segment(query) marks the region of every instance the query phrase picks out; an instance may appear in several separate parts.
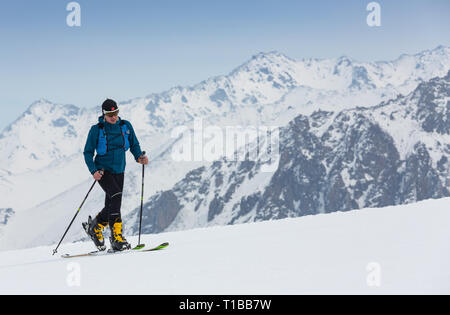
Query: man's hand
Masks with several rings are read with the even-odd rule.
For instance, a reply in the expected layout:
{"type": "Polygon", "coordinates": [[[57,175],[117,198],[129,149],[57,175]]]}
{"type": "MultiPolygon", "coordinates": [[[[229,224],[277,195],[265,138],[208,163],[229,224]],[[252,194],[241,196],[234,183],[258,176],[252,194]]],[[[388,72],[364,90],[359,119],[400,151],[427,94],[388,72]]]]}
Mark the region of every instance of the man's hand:
{"type": "Polygon", "coordinates": [[[98,171],[94,173],[93,176],[96,181],[100,181],[103,175],[103,171],[98,171]]]}
{"type": "Polygon", "coordinates": [[[141,155],[141,157],[139,157],[137,162],[140,164],[145,165],[147,165],[149,162],[148,157],[144,155],[141,155]]]}

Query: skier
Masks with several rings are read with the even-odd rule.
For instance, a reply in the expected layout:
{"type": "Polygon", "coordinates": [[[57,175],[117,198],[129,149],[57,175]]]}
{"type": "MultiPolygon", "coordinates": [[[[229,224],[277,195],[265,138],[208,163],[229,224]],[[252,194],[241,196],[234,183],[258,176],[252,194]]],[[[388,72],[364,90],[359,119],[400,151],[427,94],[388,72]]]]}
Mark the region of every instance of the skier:
{"type": "Polygon", "coordinates": [[[89,215],[88,221],[82,224],[86,232],[91,238],[98,249],[102,251],[106,249],[105,243],[103,235],[103,230],[109,225],[111,232],[110,242],[113,251],[119,251],[131,249],[131,246],[122,234],[121,204],[124,181],[124,174],[126,163],[126,158],[125,153],[129,148],[137,163],[147,165],[149,160],[142,152],[133,128],[130,122],[123,120],[118,116],[119,110],[116,102],[110,99],[106,99],[102,105],[102,111],[103,115],[99,117],[98,124],[92,126],[87,139],[84,150],[84,158],[90,172],[106,194],[104,207],[93,220],[89,215]],[[95,160],[94,153],[96,151],[95,160]]]}

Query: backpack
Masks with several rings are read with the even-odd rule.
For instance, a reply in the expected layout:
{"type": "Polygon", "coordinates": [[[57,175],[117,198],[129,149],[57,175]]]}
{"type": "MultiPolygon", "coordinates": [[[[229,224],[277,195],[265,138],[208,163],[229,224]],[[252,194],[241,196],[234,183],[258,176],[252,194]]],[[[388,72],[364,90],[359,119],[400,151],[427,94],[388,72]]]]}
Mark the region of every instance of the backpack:
{"type": "Polygon", "coordinates": [[[127,151],[130,147],[129,138],[130,132],[127,125],[122,119],[120,122],[121,134],[124,139],[124,145],[119,147],[114,147],[110,148],[108,145],[107,140],[107,135],[103,123],[98,123],[99,131],[98,141],[96,150],[98,155],[102,156],[107,154],[107,152],[117,149],[124,149],[124,151],[127,151]]]}

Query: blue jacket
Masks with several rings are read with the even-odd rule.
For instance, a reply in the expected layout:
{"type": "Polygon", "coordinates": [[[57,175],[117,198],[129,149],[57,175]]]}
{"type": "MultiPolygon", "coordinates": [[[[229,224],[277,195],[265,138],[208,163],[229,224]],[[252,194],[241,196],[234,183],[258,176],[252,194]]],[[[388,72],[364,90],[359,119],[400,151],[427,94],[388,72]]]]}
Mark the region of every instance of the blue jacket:
{"type": "Polygon", "coordinates": [[[91,174],[93,174],[97,171],[103,169],[112,173],[117,174],[124,173],[126,164],[126,158],[125,153],[128,149],[127,146],[128,146],[136,161],[142,154],[140,146],[132,126],[128,121],[119,119],[116,124],[110,124],[104,120],[103,116],[99,116],[99,124],[93,125],[90,129],[83,153],[86,164],[91,174]],[[104,141],[106,135],[107,150],[104,154],[104,141]],[[97,153],[94,160],[95,151],[97,153]],[[121,126],[125,124],[125,128],[121,126]],[[103,130],[100,129],[102,125],[103,130]],[[122,132],[125,130],[125,134],[122,132]],[[125,137],[127,137],[127,142],[125,137]]]}

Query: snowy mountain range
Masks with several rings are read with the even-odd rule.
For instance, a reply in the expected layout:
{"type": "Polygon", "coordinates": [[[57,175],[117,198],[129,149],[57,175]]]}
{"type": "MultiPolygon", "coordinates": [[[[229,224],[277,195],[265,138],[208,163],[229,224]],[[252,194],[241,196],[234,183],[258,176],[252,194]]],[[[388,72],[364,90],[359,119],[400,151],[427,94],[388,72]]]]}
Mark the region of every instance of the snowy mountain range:
{"type": "MultiPolygon", "coordinates": [[[[411,93],[374,107],[345,110],[338,112],[318,111],[309,116],[299,115],[281,131],[280,158],[277,170],[272,174],[260,171],[265,160],[235,162],[217,161],[207,168],[202,167],[190,172],[171,189],[154,195],[145,205],[143,230],[148,233],[191,228],[216,224],[220,225],[267,220],[372,207],[382,207],[409,203],[432,198],[450,197],[450,70],[445,78],[438,78],[422,83],[411,93]]],[[[137,217],[139,208],[130,215],[137,217]]],[[[132,225],[136,231],[137,223],[132,225]]]]}
{"type": "MultiPolygon", "coordinates": [[[[191,87],[176,87],[168,91],[119,103],[121,117],[132,122],[142,146],[149,154],[151,162],[146,175],[146,229],[151,232],[196,227],[208,224],[227,224],[373,206],[382,206],[448,196],[447,178],[449,141],[448,72],[450,68],[450,48],[440,46],[414,55],[404,55],[393,61],[364,63],[347,58],[294,60],[277,52],[261,53],[226,75],[209,79],[191,87]],[[211,163],[207,161],[177,162],[171,158],[171,149],[179,143],[170,133],[179,126],[191,127],[194,121],[201,118],[205,125],[222,126],[283,126],[281,136],[281,158],[275,173],[261,173],[259,161],[231,163],[221,160],[211,163]]],[[[0,248],[46,244],[55,242],[68,219],[81,201],[92,180],[82,158],[82,151],[89,127],[95,123],[100,113],[99,108],[84,109],[73,105],[56,104],[43,99],[32,104],[27,111],[0,134],[0,193],[2,197],[0,207],[11,213],[0,240],[0,248]],[[15,230],[20,226],[35,229],[33,234],[18,241],[15,230]]],[[[140,169],[129,155],[122,213],[133,222],[140,200],[140,169]]],[[[96,213],[103,202],[102,190],[96,188],[85,206],[86,213],[96,213]]],[[[68,241],[84,237],[78,223],[68,237],[68,241]]]]}

